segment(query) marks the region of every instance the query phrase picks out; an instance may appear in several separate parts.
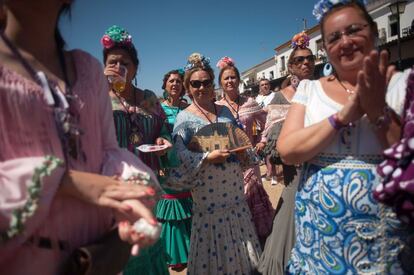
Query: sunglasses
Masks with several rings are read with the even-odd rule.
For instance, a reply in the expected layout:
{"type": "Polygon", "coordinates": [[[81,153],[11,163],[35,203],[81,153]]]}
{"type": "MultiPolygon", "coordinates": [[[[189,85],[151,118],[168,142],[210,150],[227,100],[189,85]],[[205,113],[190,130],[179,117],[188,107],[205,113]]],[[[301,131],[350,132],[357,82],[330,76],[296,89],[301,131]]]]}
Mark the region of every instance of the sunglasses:
{"type": "Polygon", "coordinates": [[[193,88],[197,88],[197,89],[201,87],[201,85],[205,88],[209,88],[212,84],[212,80],[208,79],[206,80],[201,81],[199,80],[192,80],[191,79],[190,84],[193,88]]]}
{"type": "Polygon", "coordinates": [[[303,64],[305,60],[308,60],[308,62],[315,62],[315,56],[313,55],[309,55],[307,56],[297,56],[292,59],[292,63],[296,65],[301,64],[303,64]]]}
{"type": "Polygon", "coordinates": [[[326,37],[326,41],[327,45],[332,46],[338,43],[342,38],[345,35],[350,38],[358,36],[361,36],[361,31],[362,31],[370,24],[359,24],[355,23],[357,24],[352,24],[347,27],[342,31],[337,31],[330,34],[326,37]]]}

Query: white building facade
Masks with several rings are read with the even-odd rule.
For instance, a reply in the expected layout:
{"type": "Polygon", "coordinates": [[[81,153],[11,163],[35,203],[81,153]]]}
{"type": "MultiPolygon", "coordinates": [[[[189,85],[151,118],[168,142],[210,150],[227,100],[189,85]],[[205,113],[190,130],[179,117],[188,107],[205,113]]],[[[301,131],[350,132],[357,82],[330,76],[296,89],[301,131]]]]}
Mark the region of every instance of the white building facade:
{"type": "MultiPolygon", "coordinates": [[[[292,50],[290,40],[289,40],[275,48],[275,53],[274,57],[268,59],[263,62],[248,69],[241,74],[242,81],[248,87],[257,84],[260,79],[264,77],[268,79],[284,79],[288,74],[287,61],[292,50]]],[[[384,45],[397,39],[398,28],[397,17],[393,15],[390,10],[389,5],[395,1],[392,0],[370,0],[367,5],[367,9],[377,24],[379,33],[379,45],[384,45]]],[[[400,32],[402,39],[414,36],[414,0],[407,0],[405,10],[400,16],[400,32]]],[[[305,31],[310,37],[310,43],[309,47],[317,57],[316,65],[323,63],[325,60],[323,54],[323,45],[319,25],[317,25],[305,31]]],[[[401,44],[402,59],[414,58],[414,46],[410,43],[401,44]]],[[[396,46],[390,50],[391,54],[391,62],[395,61],[398,59],[396,46]]]]}

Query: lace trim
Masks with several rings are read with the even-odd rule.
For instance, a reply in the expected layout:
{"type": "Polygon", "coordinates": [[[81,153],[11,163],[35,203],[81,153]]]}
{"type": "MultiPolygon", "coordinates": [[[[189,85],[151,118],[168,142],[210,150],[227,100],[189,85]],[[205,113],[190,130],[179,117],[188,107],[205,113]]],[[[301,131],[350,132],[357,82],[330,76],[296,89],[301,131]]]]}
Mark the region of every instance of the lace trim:
{"type": "Polygon", "coordinates": [[[350,169],[367,168],[375,168],[384,158],[380,155],[364,155],[352,156],[345,154],[337,154],[321,153],[314,158],[307,162],[324,167],[328,166],[331,168],[346,168],[350,169]]]}
{"type": "Polygon", "coordinates": [[[39,167],[35,168],[34,173],[32,177],[32,184],[28,188],[28,192],[29,196],[25,204],[22,208],[14,210],[10,220],[9,230],[0,233],[0,243],[3,243],[8,240],[23,232],[25,228],[25,224],[29,218],[33,216],[35,212],[38,207],[39,200],[43,183],[42,182],[42,178],[51,175],[52,171],[58,167],[63,165],[63,161],[60,159],[53,156],[46,156],[43,164],[39,167]]]}
{"type": "Polygon", "coordinates": [[[390,263],[395,263],[399,254],[404,247],[404,242],[397,238],[399,236],[390,236],[389,232],[387,232],[388,224],[395,220],[396,220],[396,214],[388,207],[381,204],[379,206],[379,213],[380,221],[374,224],[373,226],[377,226],[377,229],[370,232],[362,232],[363,228],[356,227],[356,234],[361,238],[368,241],[375,241],[376,238],[380,245],[380,254],[376,261],[360,261],[356,266],[358,274],[370,275],[385,274],[389,274],[390,270],[390,263]]]}

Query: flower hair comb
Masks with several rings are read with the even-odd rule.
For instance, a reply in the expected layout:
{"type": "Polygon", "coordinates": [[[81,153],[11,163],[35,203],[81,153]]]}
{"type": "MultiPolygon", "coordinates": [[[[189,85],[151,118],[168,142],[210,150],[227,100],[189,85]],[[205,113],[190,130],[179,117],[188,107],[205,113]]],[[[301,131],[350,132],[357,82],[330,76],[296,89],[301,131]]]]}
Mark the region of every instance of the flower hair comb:
{"type": "Polygon", "coordinates": [[[310,37],[305,33],[307,32],[303,31],[302,32],[297,34],[292,38],[291,45],[292,48],[299,48],[304,49],[310,46],[309,45],[310,37]]]}
{"type": "Polygon", "coordinates": [[[234,60],[231,58],[227,56],[226,56],[224,57],[223,57],[217,62],[216,67],[217,67],[221,70],[226,67],[229,66],[234,66],[235,64],[234,60]]]}
{"type": "Polygon", "coordinates": [[[104,48],[109,49],[115,46],[116,45],[125,45],[129,47],[133,46],[132,45],[132,36],[124,29],[118,26],[114,25],[107,30],[101,39],[101,44],[102,44],[104,48]]]}
{"type": "Polygon", "coordinates": [[[178,73],[182,76],[185,74],[185,70],[183,68],[179,68],[178,70],[177,68],[178,73]]]}
{"type": "Polygon", "coordinates": [[[321,21],[321,20],[326,13],[332,9],[335,5],[340,4],[344,4],[353,3],[351,2],[359,3],[365,5],[367,1],[363,0],[320,0],[314,7],[313,14],[317,20],[317,21],[321,21]]]}
{"type": "Polygon", "coordinates": [[[185,72],[186,71],[193,69],[194,67],[209,68],[210,68],[210,59],[206,57],[199,53],[192,53],[188,58],[187,64],[184,68],[185,72]]]}

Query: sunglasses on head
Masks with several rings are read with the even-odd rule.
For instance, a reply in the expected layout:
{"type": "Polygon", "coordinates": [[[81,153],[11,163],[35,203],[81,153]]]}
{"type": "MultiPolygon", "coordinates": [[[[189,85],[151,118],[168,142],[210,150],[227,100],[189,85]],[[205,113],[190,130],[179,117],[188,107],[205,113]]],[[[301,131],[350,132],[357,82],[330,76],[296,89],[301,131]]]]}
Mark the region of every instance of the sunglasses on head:
{"type": "Polygon", "coordinates": [[[200,88],[201,86],[201,85],[205,88],[209,88],[212,84],[212,80],[208,79],[206,80],[201,81],[199,80],[192,80],[190,81],[190,85],[194,88],[200,88]]]}
{"type": "Polygon", "coordinates": [[[296,65],[301,64],[306,60],[308,60],[310,62],[314,62],[315,60],[315,56],[313,55],[309,55],[307,56],[297,56],[292,59],[292,63],[296,65]]]}

